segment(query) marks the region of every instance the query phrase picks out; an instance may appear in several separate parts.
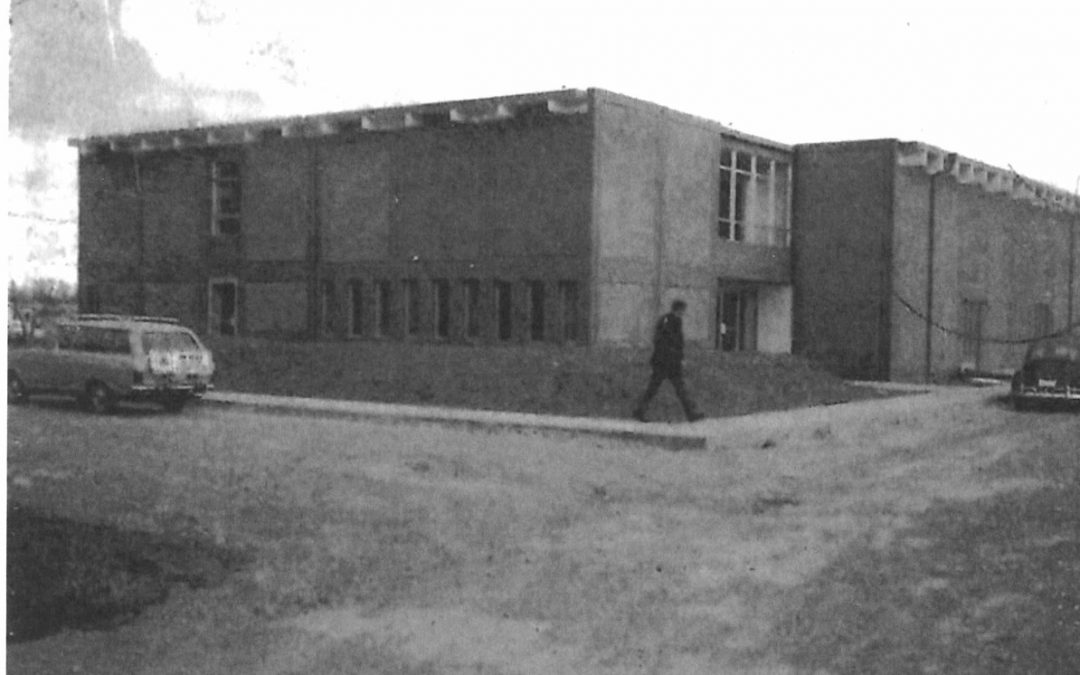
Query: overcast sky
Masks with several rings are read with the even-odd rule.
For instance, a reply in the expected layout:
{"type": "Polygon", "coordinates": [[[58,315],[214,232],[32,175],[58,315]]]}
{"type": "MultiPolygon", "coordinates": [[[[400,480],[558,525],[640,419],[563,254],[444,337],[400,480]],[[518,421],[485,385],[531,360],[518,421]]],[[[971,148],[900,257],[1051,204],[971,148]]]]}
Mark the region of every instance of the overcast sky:
{"type": "Polygon", "coordinates": [[[386,2],[335,0],[124,0],[122,30],[145,47],[161,75],[224,89],[253,89],[263,98],[266,113],[315,112],[387,104],[492,96],[567,87],[602,87],[727,123],[743,131],[790,143],[881,137],[921,140],[1073,190],[1080,168],[1080,2],[1038,0],[1021,2],[815,1],[764,0],[740,2],[590,2],[555,0],[525,3],[474,0],[386,2]]]}
{"type": "Polygon", "coordinates": [[[9,212],[40,212],[60,220],[74,218],[74,150],[65,145],[66,136],[180,126],[191,123],[504,95],[562,88],[604,88],[712,119],[749,133],[788,143],[891,137],[921,141],[1073,191],[1080,175],[1080,4],[1077,0],[1026,0],[1022,2],[779,0],[693,2],[686,0],[599,2],[571,1],[401,0],[14,0],[11,41],[30,35],[37,43],[11,68],[9,212]]]}

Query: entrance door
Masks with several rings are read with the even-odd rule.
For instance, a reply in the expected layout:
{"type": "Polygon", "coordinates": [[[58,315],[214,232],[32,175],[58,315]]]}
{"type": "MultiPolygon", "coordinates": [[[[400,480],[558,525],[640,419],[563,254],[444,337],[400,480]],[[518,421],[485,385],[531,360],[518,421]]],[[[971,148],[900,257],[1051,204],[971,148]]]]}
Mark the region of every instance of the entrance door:
{"type": "Polygon", "coordinates": [[[208,327],[210,333],[221,335],[236,335],[238,323],[237,298],[237,282],[233,280],[212,280],[210,284],[208,327]]]}
{"type": "Polygon", "coordinates": [[[716,317],[716,348],[722,351],[739,351],[756,349],[756,293],[755,289],[733,288],[722,284],[718,287],[716,317]]]}

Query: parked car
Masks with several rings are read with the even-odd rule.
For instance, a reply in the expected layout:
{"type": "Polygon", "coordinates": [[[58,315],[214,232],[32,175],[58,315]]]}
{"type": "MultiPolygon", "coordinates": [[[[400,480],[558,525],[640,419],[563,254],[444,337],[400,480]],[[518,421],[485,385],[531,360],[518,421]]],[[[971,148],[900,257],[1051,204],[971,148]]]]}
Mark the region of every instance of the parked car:
{"type": "Polygon", "coordinates": [[[179,411],[191,400],[202,396],[212,385],[214,363],[211,351],[204,346],[195,333],[172,318],[90,314],[58,322],[41,338],[36,338],[27,346],[9,349],[8,396],[10,402],[23,402],[32,394],[47,393],[76,396],[90,411],[102,413],[111,411],[115,403],[122,400],[156,402],[173,411],[179,411]]]}
{"type": "Polygon", "coordinates": [[[1039,340],[1028,349],[1022,366],[1012,377],[1011,397],[1015,408],[1021,409],[1041,401],[1080,402],[1080,336],[1068,335],[1039,340]]]}

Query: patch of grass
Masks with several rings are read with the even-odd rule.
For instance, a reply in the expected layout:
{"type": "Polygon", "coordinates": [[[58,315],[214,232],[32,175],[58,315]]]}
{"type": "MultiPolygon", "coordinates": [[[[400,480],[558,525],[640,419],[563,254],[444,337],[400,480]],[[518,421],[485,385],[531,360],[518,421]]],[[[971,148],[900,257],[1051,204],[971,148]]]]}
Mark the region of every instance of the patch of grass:
{"type": "MultiPolygon", "coordinates": [[[[581,416],[627,417],[644,389],[649,376],[648,351],[605,347],[592,349],[538,345],[494,347],[356,342],[299,342],[229,338],[211,342],[218,368],[215,384],[219,389],[273,394],[581,416]]],[[[690,350],[685,374],[692,395],[709,417],[836,403],[883,396],[878,390],[850,385],[806,360],[795,356],[690,350]]],[[[682,413],[668,384],[663,387],[649,415],[655,420],[682,420],[682,413]]]]}
{"type": "Polygon", "coordinates": [[[197,588],[216,586],[247,561],[244,554],[195,540],[169,538],[50,516],[9,503],[7,524],[8,564],[7,568],[8,642],[20,642],[42,638],[65,628],[108,629],[135,618],[144,607],[164,601],[172,584],[183,584],[197,588]]]}
{"type": "Polygon", "coordinates": [[[815,579],[792,593],[791,613],[778,624],[778,641],[793,665],[808,672],[1041,673],[1080,672],[1080,466],[1068,451],[1050,452],[1039,446],[1010,459],[1012,468],[1042,476],[1055,471],[1054,481],[1037,490],[1019,490],[967,503],[940,503],[923,514],[914,526],[882,549],[867,541],[849,548],[815,579]]]}

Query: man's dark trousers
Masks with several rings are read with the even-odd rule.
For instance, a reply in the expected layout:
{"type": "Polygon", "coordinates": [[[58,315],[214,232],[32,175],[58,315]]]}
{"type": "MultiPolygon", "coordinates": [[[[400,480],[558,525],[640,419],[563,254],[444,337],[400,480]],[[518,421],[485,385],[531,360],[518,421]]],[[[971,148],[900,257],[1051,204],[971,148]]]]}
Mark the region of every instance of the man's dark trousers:
{"type": "Polygon", "coordinates": [[[690,399],[684,383],[681,363],[677,364],[665,365],[653,364],[651,376],[645,391],[635,410],[636,415],[642,416],[648,405],[658,391],[664,380],[670,380],[687,419],[693,419],[700,416],[693,401],[690,399]]]}

